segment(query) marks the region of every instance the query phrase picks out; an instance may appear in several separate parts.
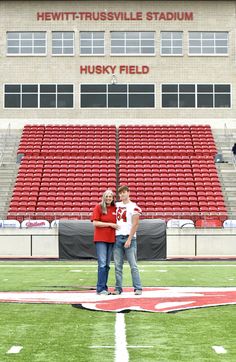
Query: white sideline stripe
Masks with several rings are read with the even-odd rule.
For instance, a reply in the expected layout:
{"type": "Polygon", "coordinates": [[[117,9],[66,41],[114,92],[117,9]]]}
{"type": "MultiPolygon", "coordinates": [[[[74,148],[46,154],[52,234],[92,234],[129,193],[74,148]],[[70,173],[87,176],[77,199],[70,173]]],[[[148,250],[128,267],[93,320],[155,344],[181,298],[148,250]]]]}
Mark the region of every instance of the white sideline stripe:
{"type": "Polygon", "coordinates": [[[0,265],[0,268],[34,268],[70,268],[85,267],[83,268],[97,267],[97,265],[77,265],[79,266],[73,265],[9,265],[5,264],[7,265],[0,265]]]}
{"type": "Polygon", "coordinates": [[[13,346],[5,353],[10,354],[15,354],[20,352],[23,348],[22,346],[13,346]]]}
{"type": "Polygon", "coordinates": [[[155,346],[149,346],[145,345],[147,346],[143,345],[145,346],[140,345],[134,346],[130,345],[130,346],[127,347],[130,348],[136,348],[143,349],[148,348],[152,348],[155,346]]]}
{"type": "MultiPolygon", "coordinates": [[[[91,268],[89,267],[97,268],[97,264],[85,265],[80,265],[82,264],[76,265],[11,265],[5,264],[7,265],[2,264],[2,266],[0,263],[0,268],[74,268],[78,267],[82,268],[91,268]]],[[[158,265],[140,264],[140,268],[146,267],[165,268],[180,267],[178,268],[191,267],[191,268],[198,267],[196,268],[203,267],[236,267],[236,264],[223,264],[225,265],[220,264],[198,265],[190,264],[178,265],[174,264],[166,265],[167,264],[162,265],[158,265]]],[[[129,267],[129,265],[124,263],[124,267],[129,267]]]]}
{"type": "Polygon", "coordinates": [[[105,348],[110,349],[114,349],[114,346],[91,346],[88,348],[93,349],[101,349],[105,348]]]}
{"type": "Polygon", "coordinates": [[[127,348],[126,332],[125,317],[124,313],[118,313],[116,314],[115,331],[115,362],[120,362],[120,361],[124,362],[128,362],[129,360],[129,354],[127,348]]]}
{"type": "Polygon", "coordinates": [[[212,349],[218,354],[226,354],[227,352],[223,346],[212,346],[212,349]]]}

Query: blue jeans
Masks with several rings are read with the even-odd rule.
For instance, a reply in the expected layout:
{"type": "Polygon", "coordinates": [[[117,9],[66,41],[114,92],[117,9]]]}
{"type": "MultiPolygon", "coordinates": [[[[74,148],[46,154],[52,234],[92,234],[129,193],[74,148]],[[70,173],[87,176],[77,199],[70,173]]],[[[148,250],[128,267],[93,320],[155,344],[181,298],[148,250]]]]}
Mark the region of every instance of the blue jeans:
{"type": "Polygon", "coordinates": [[[128,238],[123,236],[120,235],[116,236],[116,241],[113,254],[114,255],[115,271],[116,284],[115,289],[122,292],[123,267],[124,259],[125,254],[127,259],[130,266],[133,286],[134,290],[142,290],[142,286],[141,284],[139,272],[136,260],[137,258],[137,243],[136,238],[132,238],[130,247],[125,249],[124,244],[127,239],[128,238]]]}
{"type": "Polygon", "coordinates": [[[99,293],[104,290],[108,290],[107,284],[108,276],[110,268],[110,263],[114,244],[110,243],[102,242],[96,242],[96,249],[98,261],[98,271],[97,288],[96,286],[97,293],[99,293]]]}

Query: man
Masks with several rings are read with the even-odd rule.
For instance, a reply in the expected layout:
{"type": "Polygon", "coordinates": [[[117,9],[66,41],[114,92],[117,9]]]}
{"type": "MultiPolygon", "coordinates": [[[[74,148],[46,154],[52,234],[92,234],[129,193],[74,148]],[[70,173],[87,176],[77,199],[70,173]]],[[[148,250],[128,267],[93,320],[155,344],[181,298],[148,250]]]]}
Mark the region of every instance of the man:
{"type": "Polygon", "coordinates": [[[235,157],[236,157],[236,144],[235,142],[232,148],[232,152],[235,157]]]}
{"type": "Polygon", "coordinates": [[[116,213],[118,229],[116,231],[116,242],[113,249],[115,268],[116,283],[115,290],[115,294],[122,294],[123,265],[124,261],[124,256],[125,254],[130,266],[133,286],[135,295],[142,295],[142,289],[139,272],[137,265],[137,249],[136,232],[138,228],[139,222],[139,218],[142,212],[135,202],[131,202],[130,197],[130,192],[128,186],[122,186],[118,188],[118,193],[121,201],[116,203],[117,208],[116,213]]]}

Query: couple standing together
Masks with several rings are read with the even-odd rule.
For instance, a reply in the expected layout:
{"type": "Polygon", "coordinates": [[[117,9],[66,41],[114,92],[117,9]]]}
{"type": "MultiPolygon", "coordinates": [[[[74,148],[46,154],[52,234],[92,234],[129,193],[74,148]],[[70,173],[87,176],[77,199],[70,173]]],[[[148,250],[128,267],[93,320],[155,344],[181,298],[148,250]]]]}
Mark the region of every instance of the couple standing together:
{"type": "Polygon", "coordinates": [[[120,202],[114,203],[114,196],[112,191],[108,190],[104,192],[101,203],[97,204],[94,209],[93,212],[92,220],[95,227],[94,234],[94,240],[96,247],[98,262],[98,277],[96,290],[98,294],[106,295],[110,294],[108,291],[107,283],[110,266],[111,257],[113,253],[115,268],[115,276],[116,282],[114,294],[120,295],[122,292],[123,266],[125,254],[130,267],[133,286],[135,295],[142,295],[142,289],[139,272],[137,265],[137,249],[136,232],[138,227],[141,210],[136,204],[130,200],[130,192],[128,186],[121,186],[118,191],[120,202]]]}

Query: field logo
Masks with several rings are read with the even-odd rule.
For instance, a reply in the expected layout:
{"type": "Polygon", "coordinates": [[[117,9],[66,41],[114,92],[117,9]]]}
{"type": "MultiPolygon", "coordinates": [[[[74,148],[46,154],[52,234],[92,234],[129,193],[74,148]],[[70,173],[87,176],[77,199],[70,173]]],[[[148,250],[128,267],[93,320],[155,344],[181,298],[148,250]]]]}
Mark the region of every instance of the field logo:
{"type": "Polygon", "coordinates": [[[33,292],[0,292],[0,302],[31,303],[70,304],[75,307],[98,311],[115,312],[129,311],[162,312],[166,313],[206,307],[236,304],[236,287],[225,288],[197,287],[150,287],[144,288],[142,296],[135,296],[132,288],[125,288],[121,295],[97,295],[95,291],[77,291],[33,292]]]}

